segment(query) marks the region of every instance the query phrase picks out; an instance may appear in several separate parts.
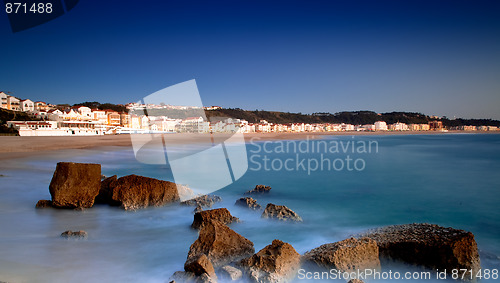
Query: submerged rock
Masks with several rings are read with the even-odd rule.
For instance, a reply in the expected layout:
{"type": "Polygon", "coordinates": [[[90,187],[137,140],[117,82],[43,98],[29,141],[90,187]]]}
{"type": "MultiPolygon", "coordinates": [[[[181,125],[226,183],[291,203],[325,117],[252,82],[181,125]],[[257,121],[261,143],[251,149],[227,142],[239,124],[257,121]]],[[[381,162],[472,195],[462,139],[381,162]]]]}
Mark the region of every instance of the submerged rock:
{"type": "Polygon", "coordinates": [[[52,204],[54,207],[67,208],[89,208],[93,206],[94,200],[99,193],[101,180],[101,164],[72,163],[70,162],[59,162],[56,167],[54,174],[49,187],[49,190],[52,197],[52,204]]]}
{"type": "Polygon", "coordinates": [[[209,207],[210,207],[217,202],[219,202],[223,199],[221,197],[212,195],[204,195],[181,202],[182,205],[192,206],[209,207]]]}
{"type": "Polygon", "coordinates": [[[110,189],[112,190],[111,199],[112,204],[119,204],[126,210],[130,210],[148,207],[149,206],[161,206],[173,202],[180,201],[177,189],[176,184],[168,181],[159,180],[147,177],[132,175],[128,175],[120,178],[110,183],[110,189]]]}
{"type": "Polygon", "coordinates": [[[224,265],[231,262],[247,257],[253,254],[255,250],[252,242],[218,221],[210,221],[202,226],[200,230],[198,239],[191,245],[188,255],[188,262],[204,253],[215,267],[224,265]]]}
{"type": "Polygon", "coordinates": [[[376,242],[369,238],[363,238],[359,239],[351,238],[342,241],[323,245],[310,251],[305,253],[302,258],[302,261],[307,264],[313,264],[330,269],[335,269],[343,272],[368,269],[380,269],[379,253],[379,249],[376,242]]]}
{"type": "Polygon", "coordinates": [[[88,233],[87,232],[82,230],[78,231],[74,231],[68,230],[61,234],[61,237],[67,237],[65,238],[74,237],[87,237],[88,235],[88,233]]]}
{"type": "Polygon", "coordinates": [[[473,233],[452,228],[447,228],[431,224],[424,223],[422,224],[410,224],[389,226],[373,230],[360,236],[371,238],[377,242],[380,252],[380,256],[387,259],[399,260],[412,264],[425,266],[432,269],[446,270],[450,273],[452,269],[463,269],[472,270],[476,275],[480,268],[480,260],[477,245],[473,233]]]}
{"type": "Polygon", "coordinates": [[[272,244],[267,246],[251,257],[241,260],[240,264],[253,281],[258,282],[281,282],[290,280],[295,276],[300,266],[300,256],[290,244],[277,240],[273,240],[272,244]]]}
{"type": "Polygon", "coordinates": [[[256,210],[261,208],[261,205],[257,203],[258,202],[254,199],[250,197],[245,197],[238,199],[235,203],[235,205],[241,206],[249,208],[256,210]]]}
{"type": "Polygon", "coordinates": [[[278,219],[284,221],[302,221],[302,218],[296,213],[287,207],[283,205],[277,205],[270,203],[268,203],[262,215],[263,218],[273,218],[278,219]]]}
{"type": "Polygon", "coordinates": [[[53,201],[47,200],[39,200],[36,205],[35,207],[38,208],[42,208],[53,207],[52,202],[53,201]]]}
{"type": "Polygon", "coordinates": [[[229,224],[233,222],[238,222],[239,220],[238,218],[231,215],[229,211],[225,208],[214,209],[210,210],[202,211],[195,213],[193,222],[191,226],[193,228],[198,229],[202,226],[210,221],[216,220],[224,224],[229,224]]]}
{"type": "Polygon", "coordinates": [[[269,193],[271,189],[271,187],[270,186],[260,185],[256,185],[256,187],[255,188],[251,190],[246,192],[245,194],[265,193],[269,193]]]}

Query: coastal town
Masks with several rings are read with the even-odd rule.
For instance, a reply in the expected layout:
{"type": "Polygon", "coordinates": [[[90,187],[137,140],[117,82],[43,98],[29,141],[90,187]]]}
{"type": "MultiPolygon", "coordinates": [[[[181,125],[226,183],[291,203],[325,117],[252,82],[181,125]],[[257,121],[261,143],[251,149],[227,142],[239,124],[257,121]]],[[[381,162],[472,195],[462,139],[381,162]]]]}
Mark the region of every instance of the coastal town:
{"type": "Polygon", "coordinates": [[[18,121],[14,120],[5,122],[8,127],[16,129],[21,136],[56,136],[146,133],[214,133],[229,132],[252,133],[289,133],[312,132],[356,132],[401,131],[447,131],[451,130],[460,131],[500,131],[497,126],[481,126],[465,125],[447,128],[437,117],[427,123],[409,124],[398,122],[389,124],[384,121],[377,121],[372,124],[324,123],[272,123],[262,119],[254,124],[239,118],[207,119],[205,112],[222,109],[218,106],[203,107],[130,103],[125,105],[126,111],[119,112],[111,109],[101,109],[84,106],[71,106],[64,109],[55,105],[40,101],[33,101],[29,99],[21,99],[0,91],[0,108],[25,113],[31,117],[33,121],[18,121]],[[174,117],[170,115],[174,111],[184,113],[197,114],[189,117],[174,117]]]}

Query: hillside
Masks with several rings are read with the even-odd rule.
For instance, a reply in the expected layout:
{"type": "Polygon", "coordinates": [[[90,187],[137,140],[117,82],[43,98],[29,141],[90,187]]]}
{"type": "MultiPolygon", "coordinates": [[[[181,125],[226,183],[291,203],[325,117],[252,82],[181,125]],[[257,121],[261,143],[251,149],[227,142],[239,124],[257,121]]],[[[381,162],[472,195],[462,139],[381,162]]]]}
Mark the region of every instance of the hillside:
{"type": "MultiPolygon", "coordinates": [[[[271,123],[344,123],[356,125],[361,124],[372,124],[378,121],[384,121],[390,124],[398,122],[409,124],[416,124],[427,123],[432,120],[429,116],[420,113],[406,112],[394,112],[378,114],[372,111],[363,111],[341,112],[333,114],[329,113],[320,113],[308,114],[258,110],[252,111],[237,109],[223,109],[206,111],[206,114],[209,119],[215,117],[230,117],[244,119],[252,123],[258,122],[261,120],[266,120],[271,123]]],[[[471,125],[478,126],[482,125],[495,126],[500,126],[500,121],[488,119],[458,119],[452,120],[445,118],[437,119],[442,121],[444,126],[450,127],[464,125],[471,125]]]]}
{"type": "Polygon", "coordinates": [[[6,122],[15,120],[18,121],[30,121],[34,120],[25,113],[23,112],[13,111],[0,108],[0,133],[15,134],[17,133],[17,130],[13,129],[7,127],[6,122]]]}

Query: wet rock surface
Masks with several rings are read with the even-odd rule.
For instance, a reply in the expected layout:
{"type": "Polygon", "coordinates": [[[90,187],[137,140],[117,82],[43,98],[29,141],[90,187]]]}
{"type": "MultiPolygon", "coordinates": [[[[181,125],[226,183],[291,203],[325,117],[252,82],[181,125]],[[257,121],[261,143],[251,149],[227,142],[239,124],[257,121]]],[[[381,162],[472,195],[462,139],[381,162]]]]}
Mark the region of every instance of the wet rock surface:
{"type": "Polygon", "coordinates": [[[83,238],[88,236],[88,234],[87,232],[82,230],[76,231],[75,231],[68,230],[62,233],[61,232],[61,237],[70,238],[70,237],[83,238]]]}
{"type": "Polygon", "coordinates": [[[473,233],[452,228],[447,228],[432,224],[423,223],[417,224],[413,224],[397,225],[384,227],[372,230],[359,236],[371,238],[376,241],[379,248],[381,257],[387,259],[403,261],[411,264],[424,266],[429,268],[442,270],[446,269],[451,272],[452,269],[463,269],[472,270],[475,275],[480,268],[480,260],[477,245],[473,233]]]}
{"type": "Polygon", "coordinates": [[[245,207],[256,210],[261,208],[261,206],[262,205],[258,204],[256,200],[250,197],[245,197],[238,199],[235,203],[235,205],[245,207]]]}
{"type": "Polygon", "coordinates": [[[198,238],[191,246],[188,255],[188,261],[204,253],[210,260],[215,268],[241,259],[253,255],[255,250],[252,242],[218,221],[210,221],[201,227],[198,238]]]}
{"type": "Polygon", "coordinates": [[[302,258],[303,263],[314,264],[325,268],[336,269],[342,271],[352,271],[360,269],[380,269],[379,250],[376,242],[369,238],[363,238],[359,239],[351,238],[342,241],[323,245],[305,253],[302,258]]]}
{"type": "Polygon", "coordinates": [[[111,204],[120,204],[120,206],[126,210],[133,210],[143,208],[150,206],[162,206],[169,203],[176,202],[180,200],[176,185],[177,184],[167,181],[159,180],[147,177],[132,175],[119,178],[109,184],[111,192],[111,204]]]}
{"type": "Polygon", "coordinates": [[[260,185],[255,185],[257,186],[253,189],[246,192],[244,193],[247,194],[256,194],[269,193],[272,188],[270,186],[260,185]]]}
{"type": "Polygon", "coordinates": [[[93,206],[95,198],[99,193],[101,182],[101,165],[99,164],[78,163],[66,162],[59,162],[56,167],[53,177],[49,186],[49,190],[52,197],[52,206],[62,208],[89,208],[93,206]]]}
{"type": "Polygon", "coordinates": [[[262,215],[263,218],[272,218],[284,221],[295,221],[299,222],[303,221],[301,217],[296,213],[294,211],[283,205],[277,205],[270,203],[268,203],[262,215]]]}
{"type": "Polygon", "coordinates": [[[198,230],[202,226],[211,221],[218,221],[224,224],[229,224],[233,222],[239,222],[238,218],[231,215],[229,211],[225,208],[214,209],[210,210],[202,211],[195,213],[193,222],[191,227],[198,230]]]}
{"type": "Polygon", "coordinates": [[[300,256],[290,244],[277,240],[273,240],[272,244],[268,245],[257,253],[250,257],[242,260],[239,265],[243,267],[246,273],[252,281],[259,282],[282,282],[287,281],[293,278],[297,272],[300,266],[300,256]]]}

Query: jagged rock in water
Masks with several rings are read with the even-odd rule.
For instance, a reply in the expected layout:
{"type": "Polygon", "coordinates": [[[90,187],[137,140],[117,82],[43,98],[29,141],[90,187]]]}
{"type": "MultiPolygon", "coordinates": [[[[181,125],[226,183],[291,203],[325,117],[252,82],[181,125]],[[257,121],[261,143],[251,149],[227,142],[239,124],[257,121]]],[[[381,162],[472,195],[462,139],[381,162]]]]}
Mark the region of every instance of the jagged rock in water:
{"type": "Polygon", "coordinates": [[[194,257],[193,257],[188,261],[185,263],[184,268],[186,272],[191,272],[195,274],[196,276],[200,276],[205,273],[209,275],[209,276],[213,278],[217,278],[214,268],[211,262],[205,254],[201,254],[201,255],[194,257]]]}
{"type": "Polygon", "coordinates": [[[217,202],[219,202],[223,199],[221,197],[212,195],[205,195],[194,198],[181,202],[182,205],[195,206],[206,207],[210,207],[217,202]]]}
{"type": "Polygon", "coordinates": [[[231,215],[229,211],[225,208],[217,208],[219,209],[215,209],[197,212],[194,216],[194,218],[193,222],[191,226],[193,228],[198,229],[206,223],[210,221],[216,220],[224,224],[229,224],[233,222],[239,222],[238,218],[231,215]]]}
{"type": "Polygon", "coordinates": [[[198,238],[191,246],[188,255],[188,261],[197,256],[204,254],[208,257],[214,266],[218,267],[237,260],[250,256],[255,252],[254,247],[252,242],[234,231],[225,225],[218,221],[210,221],[201,227],[198,238]]]}
{"type": "Polygon", "coordinates": [[[278,219],[284,221],[302,221],[302,218],[296,213],[287,207],[283,205],[277,205],[270,203],[268,203],[262,215],[263,218],[273,218],[278,219]]]}
{"type": "Polygon", "coordinates": [[[258,282],[283,282],[294,278],[300,266],[300,256],[290,244],[277,240],[273,240],[272,244],[267,246],[251,257],[241,260],[240,264],[253,281],[258,282]]]}
{"type": "Polygon", "coordinates": [[[258,202],[254,199],[250,197],[245,197],[238,199],[235,203],[235,205],[241,206],[249,208],[256,210],[261,208],[261,205],[257,203],[258,202]]]}
{"type": "Polygon", "coordinates": [[[87,232],[82,230],[78,231],[74,231],[68,230],[61,234],[61,237],[67,237],[65,238],[74,237],[87,237],[88,235],[88,233],[87,232]]]}
{"type": "Polygon", "coordinates": [[[246,192],[245,194],[265,193],[269,193],[271,189],[271,187],[270,186],[260,185],[255,185],[257,186],[253,189],[246,192]]]}

